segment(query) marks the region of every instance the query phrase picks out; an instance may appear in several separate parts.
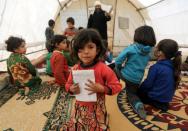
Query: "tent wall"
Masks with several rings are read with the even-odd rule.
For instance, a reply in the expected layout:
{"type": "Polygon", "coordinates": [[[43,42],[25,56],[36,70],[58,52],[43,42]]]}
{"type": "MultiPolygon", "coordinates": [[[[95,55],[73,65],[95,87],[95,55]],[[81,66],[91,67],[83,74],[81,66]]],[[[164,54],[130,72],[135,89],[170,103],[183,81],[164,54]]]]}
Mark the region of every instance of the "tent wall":
{"type": "Polygon", "coordinates": [[[4,6],[5,6],[4,14],[1,18],[2,24],[1,22],[0,29],[0,48],[2,48],[4,42],[10,35],[19,36],[24,38],[28,44],[33,44],[38,42],[45,41],[45,38],[44,33],[45,29],[48,25],[48,20],[52,18],[53,19],[59,6],[58,2],[55,0],[1,0],[2,4],[0,5],[1,9],[1,13],[4,6]],[[2,1],[7,1],[3,3],[2,1]]]}
{"type": "Polygon", "coordinates": [[[86,0],[77,0],[79,1],[75,1],[71,2],[69,7],[67,9],[67,7],[63,9],[60,13],[60,25],[61,25],[59,29],[57,29],[57,32],[61,32],[63,33],[65,29],[66,28],[67,28],[66,18],[67,19],[69,17],[73,17],[75,21],[75,27],[79,28],[77,27],[81,26],[85,28],[87,25],[87,18],[88,20],[87,13],[86,0]]]}
{"type": "Polygon", "coordinates": [[[176,40],[181,46],[188,47],[188,24],[188,1],[186,0],[165,0],[157,4],[142,11],[142,13],[143,13],[147,12],[149,15],[149,17],[145,17],[147,23],[154,27],[155,32],[156,32],[157,41],[160,41],[161,39],[170,38],[176,40]]]}
{"type": "Polygon", "coordinates": [[[144,24],[144,22],[142,18],[136,10],[128,1],[124,0],[118,0],[117,2],[116,15],[115,22],[114,41],[113,48],[114,52],[118,52],[122,50],[123,48],[127,46],[133,42],[134,30],[138,27],[144,24]],[[127,20],[127,28],[122,28],[124,29],[119,28],[119,18],[121,17],[126,18],[127,20]]]}

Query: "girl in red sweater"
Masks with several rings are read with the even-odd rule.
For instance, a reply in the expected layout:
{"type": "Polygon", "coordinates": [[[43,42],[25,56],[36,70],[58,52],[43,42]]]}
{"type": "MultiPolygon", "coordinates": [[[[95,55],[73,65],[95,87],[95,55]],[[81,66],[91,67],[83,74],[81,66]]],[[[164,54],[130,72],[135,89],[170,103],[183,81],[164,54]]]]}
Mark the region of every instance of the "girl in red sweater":
{"type": "MultiPolygon", "coordinates": [[[[73,55],[79,59],[80,63],[74,66],[72,70],[94,70],[95,81],[91,81],[89,77],[88,80],[85,84],[88,88],[84,88],[89,91],[89,95],[95,93],[96,93],[97,99],[95,102],[81,101],[76,100],[74,110],[67,128],[69,128],[65,130],[73,131],[77,130],[78,131],[99,131],[108,130],[108,124],[107,113],[105,103],[105,95],[113,95],[120,92],[121,90],[121,85],[117,78],[115,74],[109,67],[99,60],[101,56],[103,56],[105,52],[99,33],[92,29],[83,29],[75,38],[72,44],[73,55]]],[[[66,90],[70,93],[75,95],[80,93],[80,88],[78,84],[74,84],[73,81],[73,77],[71,72],[68,79],[68,80],[66,84],[66,90]]]]}
{"type": "Polygon", "coordinates": [[[53,50],[52,56],[50,60],[51,67],[52,69],[53,75],[55,78],[55,83],[56,83],[62,86],[65,85],[66,82],[69,74],[68,66],[67,61],[63,54],[62,55],[62,50],[65,50],[67,47],[66,40],[67,40],[66,36],[60,35],[55,35],[52,39],[51,49],[53,50]]]}

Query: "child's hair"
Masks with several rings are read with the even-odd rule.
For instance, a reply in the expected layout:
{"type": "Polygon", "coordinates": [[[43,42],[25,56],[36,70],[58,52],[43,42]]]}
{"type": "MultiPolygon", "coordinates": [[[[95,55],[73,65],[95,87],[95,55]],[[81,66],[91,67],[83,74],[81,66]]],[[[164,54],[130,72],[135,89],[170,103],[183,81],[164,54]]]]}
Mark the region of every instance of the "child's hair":
{"type": "Polygon", "coordinates": [[[69,22],[74,25],[74,19],[71,17],[67,18],[67,22],[66,20],[67,24],[69,22]]]}
{"type": "Polygon", "coordinates": [[[51,52],[55,49],[57,45],[59,45],[62,41],[67,40],[67,37],[63,35],[57,35],[59,34],[55,35],[54,35],[51,42],[50,48],[50,52],[51,52]]]}
{"type": "Polygon", "coordinates": [[[174,71],[175,87],[177,88],[179,84],[180,80],[181,66],[182,60],[181,56],[181,52],[177,50],[179,49],[178,44],[176,41],[169,39],[163,39],[165,40],[161,40],[157,46],[158,47],[158,51],[164,52],[163,53],[167,59],[172,59],[174,67],[174,71]]]}
{"type": "Polygon", "coordinates": [[[55,25],[55,21],[51,19],[48,21],[48,25],[51,27],[55,25]]]}
{"type": "Polygon", "coordinates": [[[25,42],[25,40],[21,38],[12,36],[11,36],[8,38],[9,39],[4,42],[7,44],[6,50],[7,48],[7,51],[14,52],[14,50],[20,47],[23,42],[25,42]]]}
{"type": "Polygon", "coordinates": [[[134,42],[136,42],[144,45],[153,46],[151,47],[155,46],[156,42],[155,34],[153,28],[150,26],[145,25],[145,26],[138,27],[135,31],[134,38],[134,42]]]}
{"type": "Polygon", "coordinates": [[[78,26],[78,30],[80,30],[84,29],[84,28],[80,26],[79,28],[78,26]]]}
{"type": "Polygon", "coordinates": [[[73,56],[77,57],[79,60],[78,53],[79,49],[83,49],[84,47],[88,42],[92,42],[92,43],[96,44],[97,49],[99,49],[99,51],[94,61],[97,60],[104,55],[106,50],[105,49],[104,45],[103,45],[101,36],[100,35],[96,30],[92,29],[84,29],[80,31],[74,38],[71,42],[71,45],[73,56]]]}

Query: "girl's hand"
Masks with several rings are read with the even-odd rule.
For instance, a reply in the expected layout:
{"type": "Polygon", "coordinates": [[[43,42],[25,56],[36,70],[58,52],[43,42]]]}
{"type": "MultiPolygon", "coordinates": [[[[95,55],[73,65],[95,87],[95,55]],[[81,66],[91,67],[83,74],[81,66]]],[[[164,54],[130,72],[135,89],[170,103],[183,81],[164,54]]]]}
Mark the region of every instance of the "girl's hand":
{"type": "Polygon", "coordinates": [[[97,83],[92,82],[94,81],[88,80],[89,83],[84,84],[90,88],[84,88],[89,91],[90,91],[89,95],[96,93],[104,93],[105,92],[104,88],[101,84],[97,83]]]}
{"type": "Polygon", "coordinates": [[[69,91],[74,94],[79,94],[80,93],[80,89],[78,83],[77,84],[73,84],[70,88],[69,91]]]}

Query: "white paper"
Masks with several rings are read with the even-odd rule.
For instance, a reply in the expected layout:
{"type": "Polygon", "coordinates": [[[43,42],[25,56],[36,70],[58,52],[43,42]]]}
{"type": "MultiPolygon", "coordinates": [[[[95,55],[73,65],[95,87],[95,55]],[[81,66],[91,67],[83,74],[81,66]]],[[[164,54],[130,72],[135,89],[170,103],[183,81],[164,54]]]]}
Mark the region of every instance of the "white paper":
{"type": "Polygon", "coordinates": [[[111,13],[112,9],[112,5],[102,4],[101,3],[101,8],[107,12],[107,13],[111,13]]]}
{"type": "Polygon", "coordinates": [[[87,95],[91,92],[84,89],[87,88],[89,88],[84,84],[88,83],[88,79],[94,82],[95,82],[95,79],[94,70],[73,70],[72,75],[73,73],[73,79],[74,83],[78,83],[80,88],[80,94],[76,95],[74,96],[76,96],[76,100],[81,101],[89,102],[93,102],[97,101],[97,98],[96,93],[95,93],[91,95],[87,95]]]}

